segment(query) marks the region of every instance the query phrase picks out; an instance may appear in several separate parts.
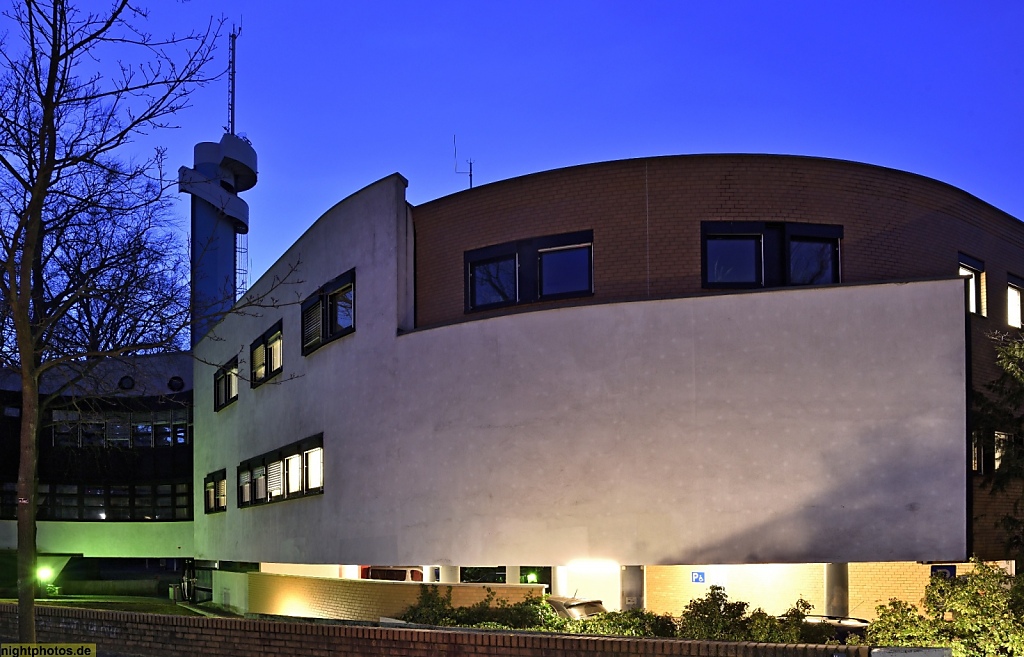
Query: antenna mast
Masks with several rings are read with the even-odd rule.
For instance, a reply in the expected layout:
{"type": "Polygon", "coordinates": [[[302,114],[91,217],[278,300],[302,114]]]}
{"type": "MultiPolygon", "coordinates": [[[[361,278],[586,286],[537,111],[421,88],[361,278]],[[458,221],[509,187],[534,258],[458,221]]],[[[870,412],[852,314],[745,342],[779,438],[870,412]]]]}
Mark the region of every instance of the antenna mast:
{"type": "Polygon", "coordinates": [[[474,161],[471,159],[466,160],[469,166],[469,171],[459,171],[458,165],[457,152],[456,136],[453,134],[453,142],[455,166],[455,172],[458,174],[468,174],[469,178],[469,188],[473,189],[473,165],[474,161]]]}
{"type": "MultiPolygon", "coordinates": [[[[228,92],[228,121],[227,132],[232,135],[236,135],[235,120],[236,93],[235,89],[236,79],[236,40],[241,32],[241,26],[236,30],[233,25],[229,38],[228,92]]],[[[235,284],[236,300],[242,297],[248,287],[248,238],[247,233],[236,234],[235,247],[235,284]]]]}
{"type": "Polygon", "coordinates": [[[241,31],[241,27],[236,31],[233,25],[229,38],[228,92],[228,133],[234,135],[235,133],[235,93],[236,49],[236,40],[241,31]]]}

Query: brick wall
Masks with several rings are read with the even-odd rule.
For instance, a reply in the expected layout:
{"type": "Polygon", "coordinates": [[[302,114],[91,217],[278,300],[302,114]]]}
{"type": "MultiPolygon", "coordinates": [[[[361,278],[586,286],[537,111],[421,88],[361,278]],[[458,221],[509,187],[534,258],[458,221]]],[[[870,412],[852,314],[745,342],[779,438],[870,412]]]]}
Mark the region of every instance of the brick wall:
{"type": "Polygon", "coordinates": [[[957,188],[917,175],[859,163],[805,157],[733,155],[663,157],[618,161],[560,169],[494,183],[415,206],[417,326],[430,326],[464,320],[464,251],[525,238],[589,229],[594,230],[594,296],[590,303],[702,294],[700,221],[765,221],[843,224],[842,263],[844,281],[849,283],[956,275],[958,250],[985,261],[988,287],[988,315],[1005,327],[1005,288],[1007,271],[1024,276],[1024,226],[1010,216],[957,188]]]}
{"type": "Polygon", "coordinates": [[[544,591],[544,585],[518,584],[427,584],[415,582],[394,582],[371,580],[305,577],[253,572],[248,575],[248,609],[249,613],[346,620],[378,621],[380,617],[396,617],[417,600],[422,586],[438,587],[442,595],[451,588],[453,607],[469,606],[486,598],[488,588],[495,593],[495,600],[503,599],[511,603],[522,601],[529,596],[540,597],[544,591]]]}
{"type": "Polygon", "coordinates": [[[1005,545],[1007,534],[1000,524],[1003,517],[1009,515],[1020,517],[1021,511],[1014,508],[1016,503],[1024,500],[1024,481],[1009,482],[1005,488],[997,490],[992,488],[992,482],[982,477],[975,477],[973,483],[973,528],[974,552],[980,558],[987,560],[1007,558],[1005,545]]]}
{"type": "Polygon", "coordinates": [[[703,565],[677,566],[645,566],[645,604],[647,609],[660,614],[666,613],[678,617],[689,600],[705,596],[710,585],[723,586],[730,600],[748,602],[750,612],[759,607],[772,615],[782,614],[801,597],[814,605],[815,613],[824,613],[823,565],[819,564],[773,564],[760,565],[707,566],[703,565]],[[691,572],[703,572],[705,583],[692,583],[691,572]]]}
{"type": "MultiPolygon", "coordinates": [[[[782,614],[800,597],[814,605],[812,614],[824,614],[824,564],[774,565],[748,566],[646,566],[646,606],[651,611],[678,616],[689,600],[704,596],[711,584],[723,585],[730,600],[748,602],[750,611],[759,607],[771,614],[782,614]],[[691,573],[695,571],[703,572],[707,580],[704,584],[692,583],[691,573]]],[[[877,618],[876,608],[894,598],[922,607],[921,602],[931,574],[931,565],[911,562],[849,563],[849,615],[870,620],[877,618]]],[[[971,565],[957,564],[958,573],[969,572],[971,565]]]]}
{"type": "MultiPolygon", "coordinates": [[[[839,657],[844,656],[869,657],[870,649],[864,646],[820,646],[684,641],[679,640],[573,636],[502,632],[479,632],[384,628],[347,625],[331,625],[175,616],[163,616],[54,607],[37,607],[37,639],[41,642],[95,642],[101,650],[127,655],[160,655],[164,657],[261,657],[316,657],[339,656],[362,657],[424,657],[440,655],[492,655],[502,657],[575,657],[579,655],[726,655],[736,657],[839,657]]],[[[0,603],[0,638],[17,636],[17,606],[0,603]]]]}

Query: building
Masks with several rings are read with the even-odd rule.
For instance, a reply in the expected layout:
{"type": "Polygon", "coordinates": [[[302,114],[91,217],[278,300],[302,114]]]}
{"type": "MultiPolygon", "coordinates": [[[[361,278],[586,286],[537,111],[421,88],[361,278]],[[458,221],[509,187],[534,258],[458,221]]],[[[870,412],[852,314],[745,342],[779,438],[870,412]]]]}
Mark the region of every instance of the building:
{"type": "Polygon", "coordinates": [[[195,348],[201,362],[195,374],[196,485],[209,492],[195,519],[195,558],[206,565],[244,564],[270,572],[355,577],[360,565],[423,565],[426,576],[456,582],[459,566],[505,566],[511,582],[523,566],[552,566],[555,591],[603,598],[612,607],[644,605],[659,611],[677,610],[710,583],[765,582],[769,571],[798,586],[786,600],[745,599],[780,612],[800,594],[829,613],[874,614],[864,600],[885,601],[857,578],[909,581],[921,593],[932,563],[962,563],[970,554],[1002,559],[991,498],[977,483],[1003,447],[993,437],[970,440],[969,393],[997,372],[986,332],[1020,327],[1019,274],[1024,274],[1024,227],[1015,219],[962,191],[925,177],[863,164],[807,157],[711,155],[640,159],[572,167],[485,185],[414,207],[405,200],[406,180],[396,173],[355,193],[326,212],[251,289],[261,295],[276,285],[291,303],[258,314],[228,314],[195,348]]]}
{"type": "MultiPolygon", "coordinates": [[[[802,596],[821,612],[872,617],[874,605],[894,596],[917,601],[934,565],[961,564],[973,553],[991,561],[1008,559],[997,524],[1010,498],[990,494],[983,484],[1013,443],[1011,435],[973,432],[969,395],[998,373],[988,332],[1020,329],[1024,267],[1024,226],[1016,219],[961,190],[921,176],[859,163],[804,157],[756,155],[673,156],[583,165],[492,183],[413,207],[405,200],[406,179],[395,173],[345,198],[319,218],[247,292],[247,312],[229,312],[223,293],[234,287],[234,236],[247,230],[247,210],[236,194],[255,185],[256,153],[231,134],[220,143],[197,146],[195,170],[182,169],[182,190],[193,194],[193,251],[218,253],[193,270],[210,313],[197,316],[194,344],[192,474],[193,506],[187,541],[169,538],[150,556],[164,556],[173,541],[192,550],[203,594],[244,610],[330,616],[321,607],[283,600],[283,583],[310,576],[343,580],[384,573],[457,583],[460,567],[498,567],[510,583],[541,567],[550,568],[553,591],[603,599],[608,607],[676,612],[712,584],[775,614],[802,596]],[[247,589],[261,572],[283,577],[259,580],[258,596],[247,589]]],[[[51,552],[90,554],[67,530],[51,552]]],[[[1,547],[14,540],[13,522],[0,522],[1,547]]]]}

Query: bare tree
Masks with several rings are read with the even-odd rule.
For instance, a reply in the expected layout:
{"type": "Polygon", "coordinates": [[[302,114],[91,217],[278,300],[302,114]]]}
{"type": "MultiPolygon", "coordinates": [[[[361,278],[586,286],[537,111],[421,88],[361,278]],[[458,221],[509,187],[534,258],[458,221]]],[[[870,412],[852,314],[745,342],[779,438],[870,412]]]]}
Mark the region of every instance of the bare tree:
{"type": "Polygon", "coordinates": [[[0,246],[0,364],[20,375],[22,398],[19,467],[17,489],[19,640],[35,641],[34,604],[36,541],[37,448],[41,416],[50,398],[40,390],[41,379],[56,371],[84,376],[101,359],[181,347],[188,320],[187,255],[169,213],[171,183],[163,175],[163,152],[141,159],[129,157],[125,148],[137,137],[169,126],[175,114],[187,106],[190,92],[217,76],[208,74],[220,24],[212,21],[199,31],[157,39],[142,28],[148,13],[129,0],[111,0],[108,10],[98,13],[85,11],[64,0],[22,0],[3,13],[5,34],[0,45],[0,246]]]}

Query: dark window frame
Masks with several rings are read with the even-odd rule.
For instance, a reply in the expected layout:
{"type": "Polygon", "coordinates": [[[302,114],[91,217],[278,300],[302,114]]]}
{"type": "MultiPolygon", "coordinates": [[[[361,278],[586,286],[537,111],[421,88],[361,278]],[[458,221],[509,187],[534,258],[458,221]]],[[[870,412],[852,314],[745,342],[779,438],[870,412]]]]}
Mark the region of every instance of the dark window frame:
{"type": "Polygon", "coordinates": [[[843,225],[788,222],[736,221],[702,221],[701,226],[701,284],[703,289],[756,289],[794,286],[838,284],[842,282],[841,252],[844,230],[843,225]],[[709,279],[708,242],[718,240],[740,240],[745,238],[759,238],[760,249],[755,249],[754,271],[758,274],[757,280],[749,282],[735,281],[722,282],[709,279]],[[793,281],[793,241],[804,241],[828,243],[832,248],[831,256],[832,280],[818,283],[802,283],[793,281]]]}
{"type": "Polygon", "coordinates": [[[324,345],[356,332],[356,277],[354,268],[326,283],[301,303],[301,350],[303,356],[307,356],[324,345]],[[351,290],[351,325],[347,327],[338,327],[335,321],[334,305],[336,296],[347,289],[351,290]],[[307,333],[316,334],[315,338],[307,340],[307,333]],[[319,326],[312,326],[312,321],[319,321],[319,326]]]}
{"type": "Polygon", "coordinates": [[[222,469],[209,474],[204,479],[204,510],[206,514],[210,514],[223,512],[227,511],[226,487],[226,469],[222,469]],[[225,489],[225,494],[222,501],[219,489],[223,485],[225,489]],[[212,503],[209,495],[207,491],[212,491],[212,503]]]}
{"type": "Polygon", "coordinates": [[[483,311],[538,302],[594,296],[594,241],[593,230],[584,230],[496,244],[464,252],[464,308],[466,313],[483,311]],[[588,289],[570,291],[554,294],[542,294],[542,279],[541,260],[545,253],[575,247],[588,249],[588,289]],[[505,260],[513,260],[515,267],[515,298],[491,303],[478,303],[476,299],[474,273],[475,267],[505,260]]]}
{"type": "Polygon", "coordinates": [[[236,356],[216,370],[214,377],[214,411],[217,412],[237,401],[239,392],[239,384],[238,386],[239,372],[238,357],[236,356]],[[233,373],[234,379],[234,392],[232,396],[230,393],[230,379],[233,373]]]}
{"type": "Polygon", "coordinates": [[[314,449],[323,450],[323,434],[320,433],[290,444],[283,447],[240,462],[236,470],[236,480],[239,492],[236,502],[239,509],[270,504],[316,495],[322,495],[324,491],[324,477],[321,471],[321,485],[317,487],[309,486],[306,458],[306,453],[314,449]],[[303,467],[301,491],[288,492],[288,476],[287,469],[283,470],[282,493],[275,495],[267,485],[265,494],[261,499],[256,496],[256,481],[253,473],[262,468],[266,480],[271,465],[280,462],[284,468],[289,457],[299,455],[303,467]],[[244,501],[242,490],[243,473],[248,473],[250,496],[248,501],[244,501]]]}
{"type": "Polygon", "coordinates": [[[283,355],[283,320],[279,320],[254,341],[250,344],[250,387],[255,388],[268,381],[282,372],[284,360],[283,355]],[[273,339],[281,334],[281,366],[275,369],[271,367],[271,358],[270,345],[273,339]],[[264,371],[262,376],[257,376],[257,362],[256,355],[260,353],[264,371]]]}
{"type": "Polygon", "coordinates": [[[36,520],[75,522],[177,522],[193,520],[193,483],[189,481],[171,479],[154,481],[143,484],[108,483],[39,483],[39,499],[36,520]]]}

